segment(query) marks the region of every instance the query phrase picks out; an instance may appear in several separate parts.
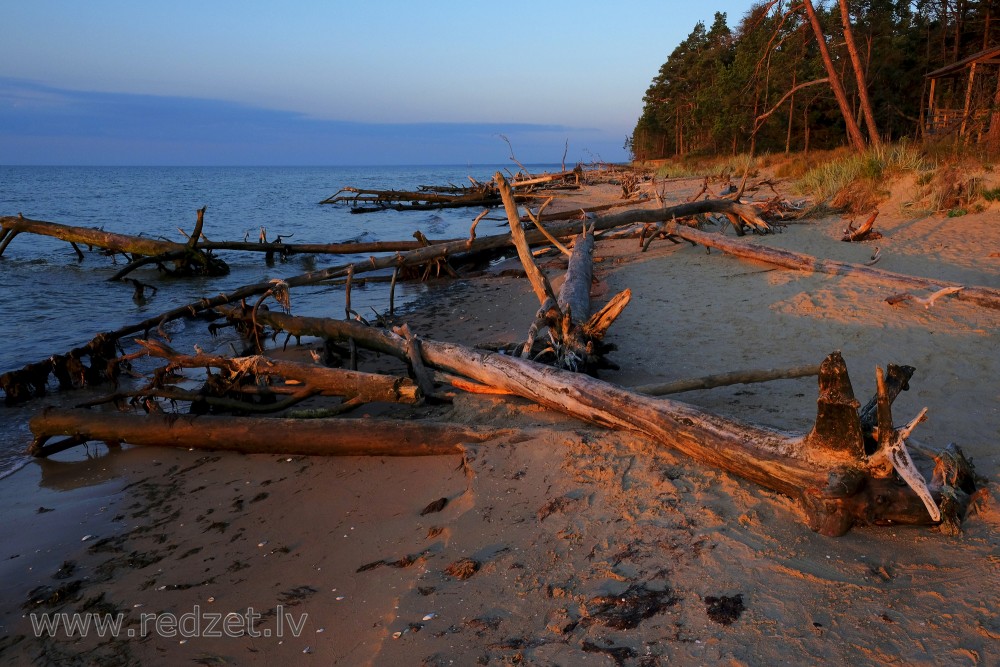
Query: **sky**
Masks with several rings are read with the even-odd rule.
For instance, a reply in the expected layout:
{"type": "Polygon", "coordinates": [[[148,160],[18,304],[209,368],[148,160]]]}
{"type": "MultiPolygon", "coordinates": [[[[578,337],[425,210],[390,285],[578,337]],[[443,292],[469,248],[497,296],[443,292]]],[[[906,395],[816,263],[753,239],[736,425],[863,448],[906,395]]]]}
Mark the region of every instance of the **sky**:
{"type": "Polygon", "coordinates": [[[213,0],[156,2],[96,0],[0,2],[0,164],[93,165],[320,165],[465,164],[507,162],[511,156],[528,163],[566,163],[625,160],[624,144],[641,112],[643,94],[662,63],[700,20],[710,24],[716,11],[726,12],[732,27],[750,6],[750,0],[678,1],[506,0],[502,2],[299,1],[213,0]]]}

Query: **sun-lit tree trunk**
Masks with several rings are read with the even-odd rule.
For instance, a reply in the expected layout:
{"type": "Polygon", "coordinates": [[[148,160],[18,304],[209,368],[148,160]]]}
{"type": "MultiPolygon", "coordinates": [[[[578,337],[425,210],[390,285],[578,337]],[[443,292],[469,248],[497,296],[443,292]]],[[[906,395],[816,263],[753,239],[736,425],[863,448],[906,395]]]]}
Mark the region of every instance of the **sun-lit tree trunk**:
{"type": "Polygon", "coordinates": [[[811,0],[804,0],[804,5],[819,47],[821,58],[828,75],[830,84],[846,125],[849,141],[854,148],[861,150],[865,148],[865,140],[851,110],[849,102],[839,76],[835,69],[827,47],[823,32],[811,0]]]}
{"type": "Polygon", "coordinates": [[[873,145],[878,145],[880,141],[868,93],[868,88],[864,69],[861,64],[860,58],[854,41],[847,0],[839,0],[839,4],[845,40],[850,57],[857,84],[862,114],[864,118],[870,141],[873,145]]]}
{"type": "MultiPolygon", "coordinates": [[[[793,126],[793,119],[795,108],[795,96],[792,94],[789,101],[789,110],[786,135],[785,152],[786,155],[790,153],[791,142],[793,126]]],[[[797,69],[793,69],[792,88],[794,91],[797,78],[797,69]]]]}

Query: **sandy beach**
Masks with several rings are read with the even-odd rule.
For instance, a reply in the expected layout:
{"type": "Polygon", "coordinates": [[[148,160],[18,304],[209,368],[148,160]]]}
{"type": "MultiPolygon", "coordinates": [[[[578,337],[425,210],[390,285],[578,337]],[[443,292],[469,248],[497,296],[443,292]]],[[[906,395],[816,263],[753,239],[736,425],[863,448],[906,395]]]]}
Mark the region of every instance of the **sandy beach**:
{"type": "MultiPolygon", "coordinates": [[[[641,435],[589,425],[514,397],[457,393],[452,403],[418,408],[402,416],[514,429],[516,434],[467,447],[464,455],[419,458],[273,456],[94,445],[31,464],[0,484],[7,525],[0,565],[0,662],[12,665],[298,664],[383,665],[702,665],[826,664],[987,665],[1000,661],[1000,513],[988,492],[978,495],[958,537],[931,528],[862,527],[836,539],[813,533],[793,500],[678,455],[641,435]],[[70,637],[62,630],[37,638],[31,614],[123,614],[119,636],[70,637]]],[[[893,407],[897,423],[930,409],[913,440],[936,451],[954,441],[964,449],[991,490],[1000,482],[1000,312],[944,296],[929,308],[914,302],[886,303],[899,290],[858,278],[792,271],[658,239],[642,254],[635,238],[598,241],[592,297],[598,305],[628,287],[633,300],[607,334],[619,369],[600,376],[625,387],[744,369],[818,364],[830,351],[841,350],[861,401],[874,394],[876,365],[909,364],[918,370],[893,407]]],[[[839,241],[848,219],[838,215],[799,220],[750,242],[861,264],[880,249],[879,269],[1000,288],[1000,204],[957,218],[915,212],[903,183],[883,205],[876,226],[884,238],[859,244],[839,241]]],[[[479,277],[430,283],[427,294],[401,317],[419,337],[472,345],[522,341],[539,304],[514,263],[479,277]]],[[[788,431],[807,431],[817,416],[815,377],[690,392],[673,397],[716,413],[788,431]]],[[[571,208],[620,197],[620,187],[592,186],[554,205],[571,208]]],[[[700,179],[661,182],[668,205],[698,192],[700,179]]],[[[566,262],[548,256],[541,265],[557,285],[566,262]]],[[[350,416],[376,420],[382,409],[372,406],[350,416]]]]}

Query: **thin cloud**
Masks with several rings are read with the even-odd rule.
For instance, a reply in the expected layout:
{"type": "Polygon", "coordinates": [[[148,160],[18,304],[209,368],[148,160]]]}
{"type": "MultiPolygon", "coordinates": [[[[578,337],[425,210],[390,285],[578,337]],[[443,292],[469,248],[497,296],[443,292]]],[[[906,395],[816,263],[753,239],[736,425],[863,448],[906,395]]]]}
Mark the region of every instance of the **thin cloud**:
{"type": "Polygon", "coordinates": [[[245,164],[279,165],[308,164],[433,164],[506,161],[510,151],[500,135],[508,137],[521,161],[552,162],[560,160],[566,140],[582,155],[570,154],[571,161],[587,161],[604,151],[621,160],[621,139],[602,136],[599,130],[547,124],[451,123],[380,124],[317,119],[300,113],[259,108],[223,100],[66,90],[22,80],[0,78],[0,161],[7,164],[245,164]]]}

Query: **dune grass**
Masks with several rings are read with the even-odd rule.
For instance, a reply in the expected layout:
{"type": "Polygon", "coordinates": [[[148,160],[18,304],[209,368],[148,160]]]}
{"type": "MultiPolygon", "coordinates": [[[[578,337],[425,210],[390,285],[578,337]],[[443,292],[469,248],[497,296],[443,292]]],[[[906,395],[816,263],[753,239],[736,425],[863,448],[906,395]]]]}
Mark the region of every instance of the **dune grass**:
{"type": "Polygon", "coordinates": [[[1000,188],[989,189],[984,186],[984,175],[992,170],[990,165],[968,156],[932,156],[918,144],[903,141],[871,147],[861,152],[843,148],[808,153],[714,156],[688,156],[657,161],[655,167],[658,178],[707,177],[711,179],[738,181],[746,173],[754,179],[764,172],[792,182],[792,188],[812,201],[812,213],[835,209],[852,215],[871,212],[888,197],[891,184],[904,176],[912,176],[914,191],[907,199],[907,206],[913,210],[957,217],[967,212],[980,210],[991,202],[1000,200],[1000,188]]]}

